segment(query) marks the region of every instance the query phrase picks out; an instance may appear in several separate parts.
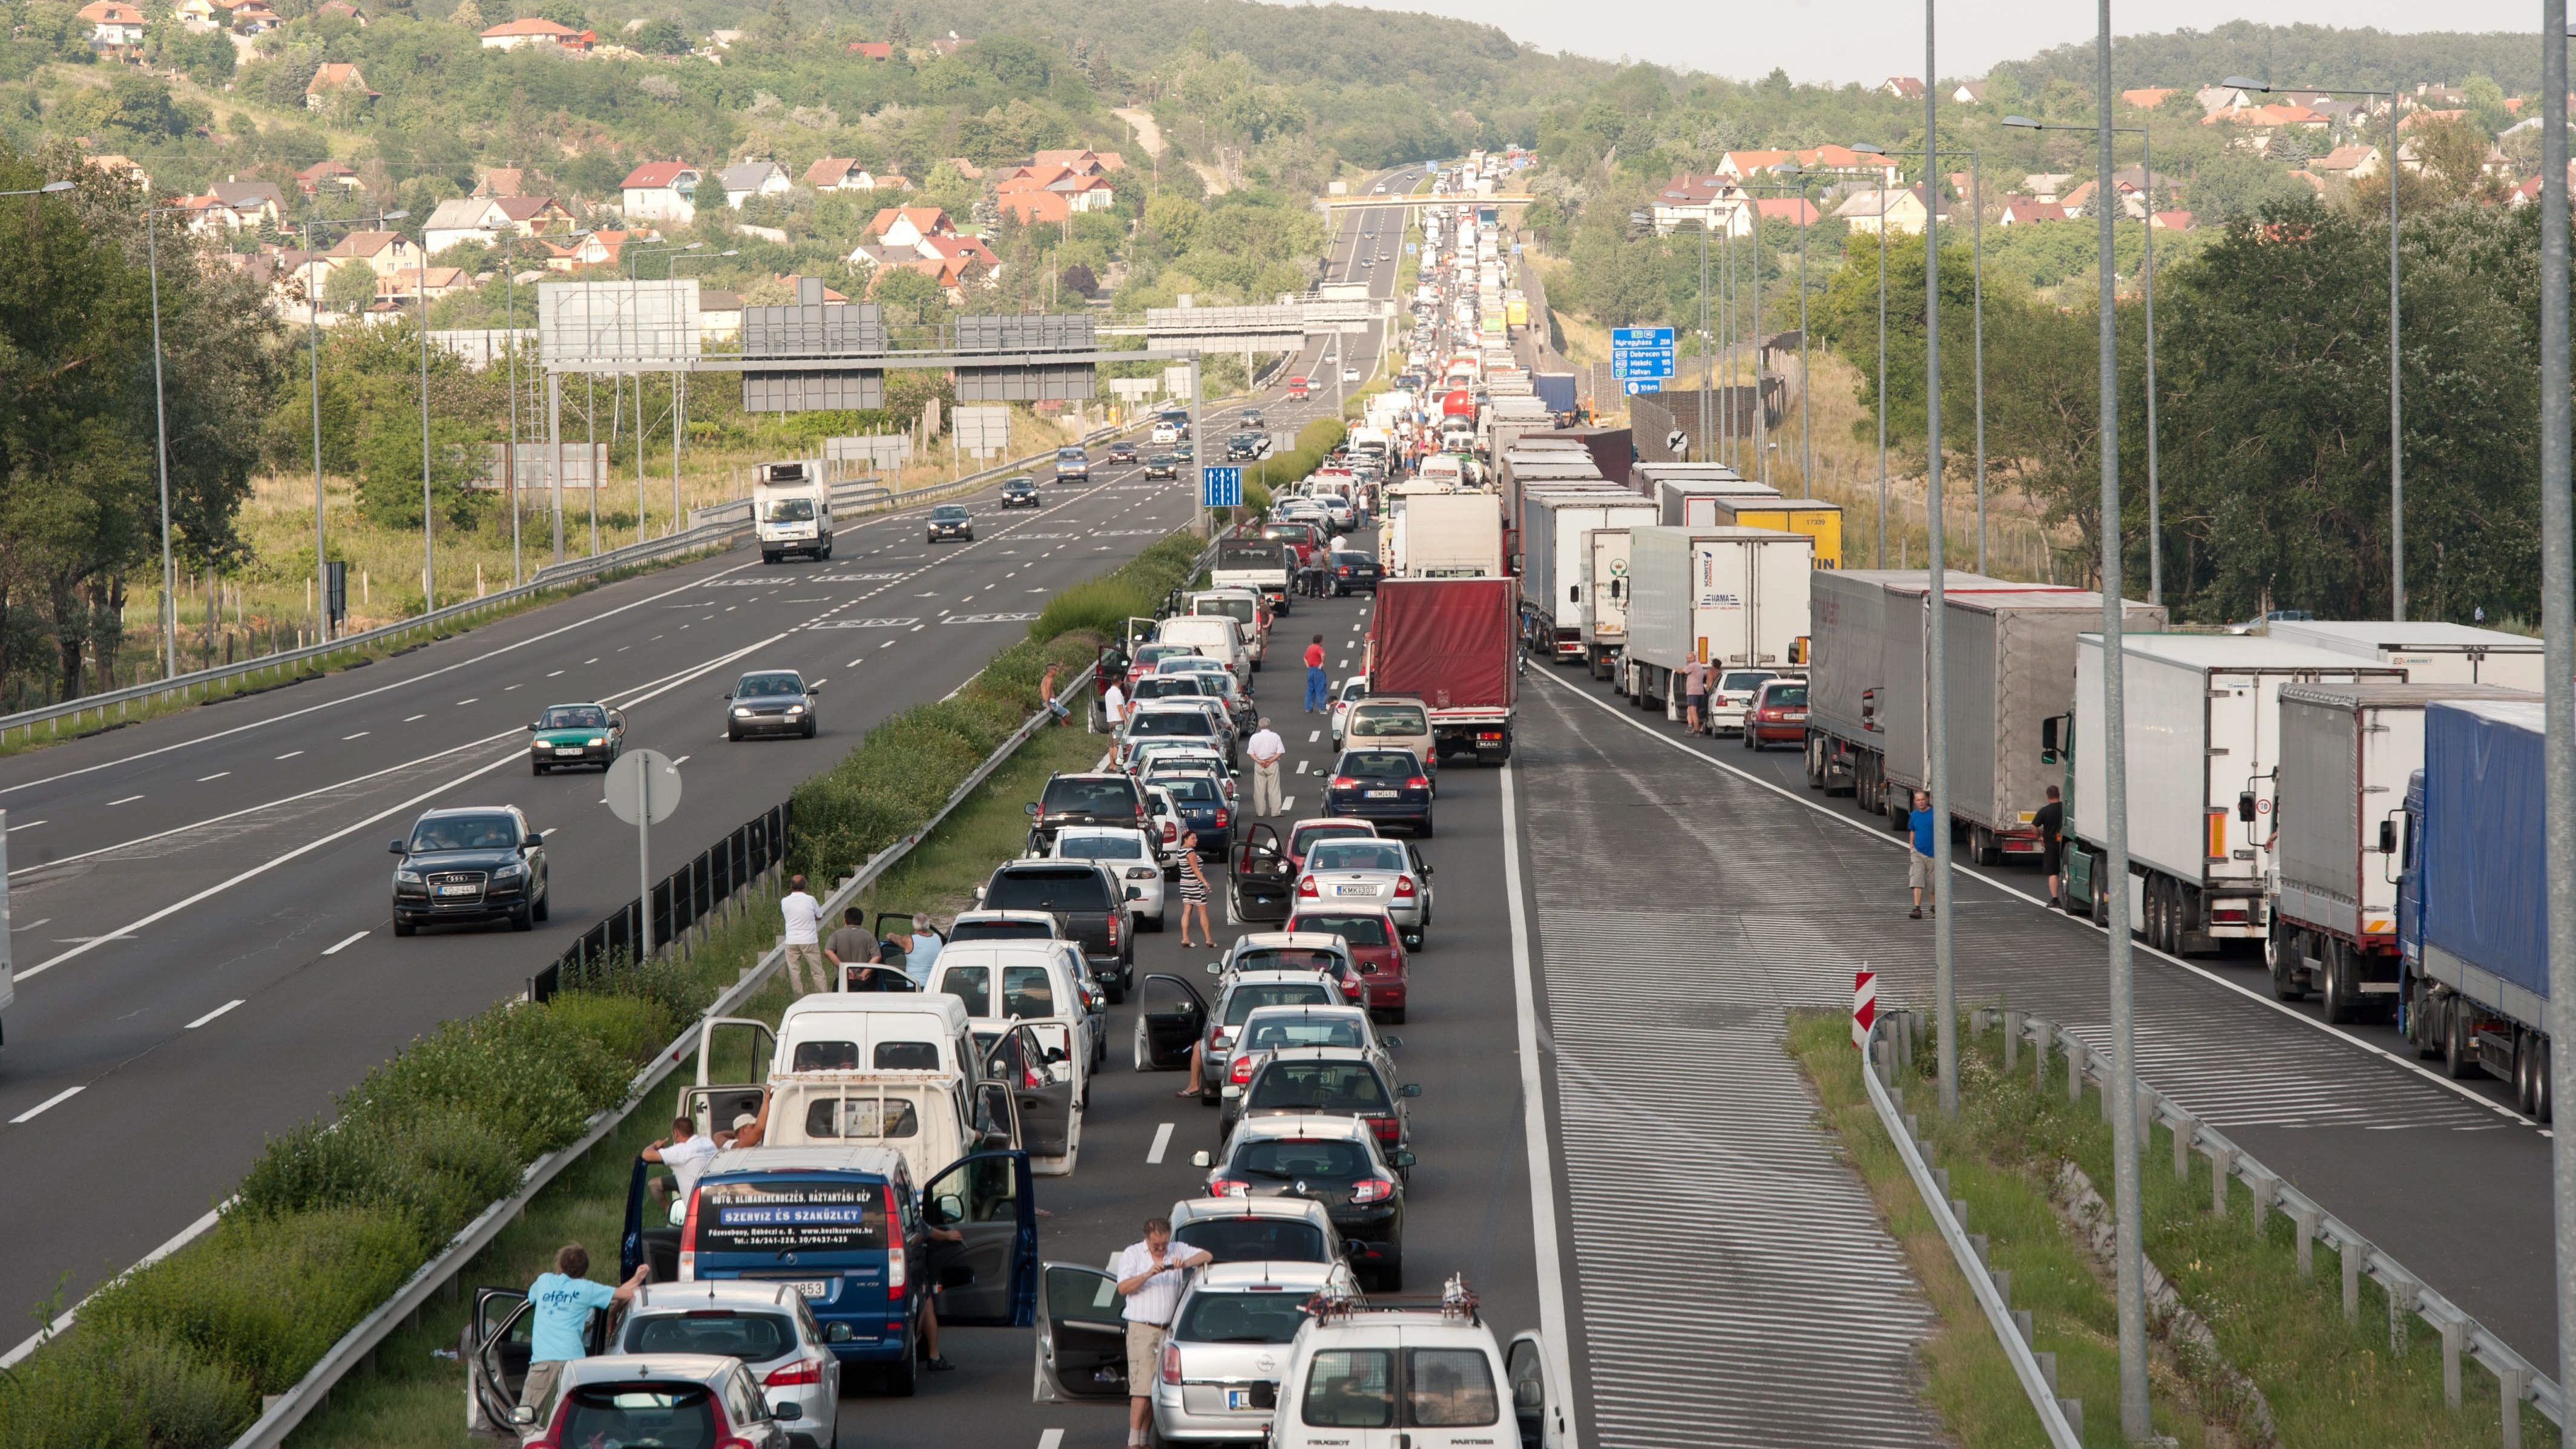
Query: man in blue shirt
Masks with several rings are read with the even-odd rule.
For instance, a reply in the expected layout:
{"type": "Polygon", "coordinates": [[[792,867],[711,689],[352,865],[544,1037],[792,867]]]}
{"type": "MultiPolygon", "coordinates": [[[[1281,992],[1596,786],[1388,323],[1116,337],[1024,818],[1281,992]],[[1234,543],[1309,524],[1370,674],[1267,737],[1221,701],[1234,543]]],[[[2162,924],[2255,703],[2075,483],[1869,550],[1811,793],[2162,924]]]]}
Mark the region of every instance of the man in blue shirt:
{"type": "Polygon", "coordinates": [[[534,1410],[537,1424],[544,1425],[550,1413],[564,1364],[586,1355],[586,1332],[592,1312],[631,1300],[649,1275],[649,1264],[639,1264],[633,1276],[615,1288],[587,1279],[590,1257],[580,1244],[568,1244],[556,1253],[556,1271],[537,1276],[528,1291],[532,1319],[531,1360],[521,1393],[520,1404],[534,1410]]]}
{"type": "Polygon", "coordinates": [[[1910,823],[1912,848],[1909,854],[1909,882],[1913,903],[1910,919],[1922,919],[1926,909],[1926,893],[1931,889],[1936,822],[1927,792],[1918,790],[1913,793],[1910,823]]]}

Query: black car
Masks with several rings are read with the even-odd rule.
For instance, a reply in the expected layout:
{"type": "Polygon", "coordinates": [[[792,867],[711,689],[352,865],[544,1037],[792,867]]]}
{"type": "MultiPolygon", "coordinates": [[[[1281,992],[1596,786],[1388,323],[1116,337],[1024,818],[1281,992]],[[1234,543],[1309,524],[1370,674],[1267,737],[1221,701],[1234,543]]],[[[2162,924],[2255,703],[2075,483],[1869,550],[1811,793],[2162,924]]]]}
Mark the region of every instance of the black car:
{"type": "Polygon", "coordinates": [[[1135,443],[1128,441],[1119,441],[1109,445],[1105,460],[1113,464],[1132,464],[1138,462],[1139,450],[1135,443]]]}
{"type": "Polygon", "coordinates": [[[1241,426],[1250,429],[1261,429],[1265,427],[1264,413],[1258,408],[1247,408],[1240,414],[1241,426]]]}
{"type": "Polygon", "coordinates": [[[1143,476],[1147,479],[1177,479],[1181,459],[1173,454],[1165,453],[1151,456],[1144,461],[1143,476]]]}
{"type": "Polygon", "coordinates": [[[817,707],[812,699],[821,686],[807,684],[795,670],[764,670],[745,673],[725,697],[728,706],[727,739],[737,741],[754,734],[795,734],[812,739],[817,733],[817,707]]]}
{"type": "Polygon", "coordinates": [[[1238,433],[1229,436],[1226,446],[1226,458],[1230,461],[1255,459],[1259,456],[1267,441],[1265,433],[1238,433]]]}
{"type": "Polygon", "coordinates": [[[1330,554],[1331,582],[1337,596],[1363,591],[1375,594],[1381,575],[1380,565],[1373,555],[1361,551],[1341,550],[1330,554]]]}
{"type": "Polygon", "coordinates": [[[1041,494],[1032,478],[1022,475],[1004,481],[999,491],[998,506],[1005,509],[1017,507],[1037,508],[1041,506],[1041,494]]]}
{"type": "Polygon", "coordinates": [[[548,877],[542,834],[531,830],[516,806],[436,809],[420,815],[409,838],[392,842],[390,851],[403,859],[395,870],[392,892],[393,931],[397,936],[410,937],[420,925],[507,919],[513,930],[525,931],[549,916],[548,877]]]}
{"type": "MultiPolygon", "coordinates": [[[[1268,1050],[1250,1061],[1250,1078],[1224,1118],[1228,1130],[1239,1121],[1278,1116],[1317,1115],[1350,1116],[1368,1125],[1387,1154],[1410,1150],[1408,1114],[1403,1102],[1421,1095],[1417,1084],[1388,1081],[1367,1050],[1336,1046],[1296,1046],[1268,1050]]],[[[1399,1167],[1398,1177],[1409,1176],[1399,1167]]]]}
{"type": "Polygon", "coordinates": [[[1133,943],[1128,930],[1128,900],[1141,898],[1141,888],[1123,886],[1105,867],[1091,861],[1027,860],[1004,863],[976,892],[979,910],[1045,911],[1055,917],[1061,939],[1080,943],[1092,974],[1102,982],[1112,1003],[1122,1002],[1133,977],[1133,943]]]}
{"type": "Polygon", "coordinates": [[[946,504],[934,508],[929,516],[927,526],[927,542],[933,544],[944,539],[972,541],[974,535],[970,511],[962,505],[946,504]]]}
{"type": "Polygon", "coordinates": [[[1325,814],[1408,826],[1419,836],[1434,834],[1431,782],[1420,760],[1408,749],[1355,749],[1345,751],[1334,765],[1325,793],[1325,814]]]}
{"type": "Polygon", "coordinates": [[[1030,850],[1040,855],[1051,854],[1057,832],[1065,825],[1136,829],[1147,828],[1148,801],[1143,789],[1132,776],[1119,772],[1060,774],[1051,776],[1039,800],[1025,807],[1033,822],[1029,837],[1030,850]]]}
{"type": "Polygon", "coordinates": [[[1370,1292],[1401,1292],[1404,1183],[1399,1173],[1412,1165],[1414,1155],[1405,1149],[1381,1150],[1374,1133],[1354,1117],[1301,1115],[1246,1120],[1237,1127],[1207,1180],[1210,1196],[1299,1197],[1321,1202],[1349,1249],[1349,1262],[1370,1292]]]}

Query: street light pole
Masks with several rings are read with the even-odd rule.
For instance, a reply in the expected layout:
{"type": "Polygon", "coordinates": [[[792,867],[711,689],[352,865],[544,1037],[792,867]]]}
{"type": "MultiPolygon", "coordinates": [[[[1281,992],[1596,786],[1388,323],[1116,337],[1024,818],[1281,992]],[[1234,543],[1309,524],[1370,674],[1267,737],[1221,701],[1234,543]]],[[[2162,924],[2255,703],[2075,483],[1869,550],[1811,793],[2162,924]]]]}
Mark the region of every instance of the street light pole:
{"type": "Polygon", "coordinates": [[[1977,516],[1977,572],[1982,576],[1987,573],[1986,447],[1984,401],[1984,362],[1982,328],[1982,184],[1981,169],[1972,153],[1972,277],[1973,367],[1975,390],[1975,477],[1977,516]]]}
{"type": "Polygon", "coordinates": [[[163,623],[165,663],[165,679],[176,677],[175,646],[176,625],[175,574],[172,543],[163,365],[157,271],[157,218],[162,209],[147,208],[147,253],[151,280],[156,426],[156,446],[159,481],[160,526],[163,573],[163,623]]]}
{"type": "MultiPolygon", "coordinates": [[[[683,371],[677,366],[676,357],[672,377],[672,509],[671,532],[677,532],[682,524],[681,501],[681,439],[684,416],[683,371]]],[[[723,251],[699,258],[675,257],[669,264],[666,275],[675,279],[677,267],[689,261],[737,257],[739,248],[729,248],[723,251]]],[[[645,536],[639,491],[639,542],[645,536]]]]}
{"type": "MultiPolygon", "coordinates": [[[[2566,0],[2543,0],[2541,131],[2540,507],[2542,522],[2542,611],[2546,677],[2561,684],[2544,692],[2546,910],[2549,978],[2548,1025],[2553,1043],[2576,1042],[2576,699],[2562,683],[2576,673],[2576,530],[2576,501],[2571,500],[2570,384],[2566,0]]],[[[2576,1134],[2559,1132],[2551,1143],[2559,1382],[2576,1380],[2576,1261],[2576,1134]]],[[[2551,1101],[2576,1101],[2576,1052],[2553,1050],[2548,1055],[2551,1101]]],[[[2396,182],[2392,149],[2390,179],[2392,197],[2396,182]]]]}
{"type": "Polygon", "coordinates": [[[319,279],[316,272],[319,186],[318,180],[308,210],[304,262],[308,309],[308,358],[314,474],[314,525],[316,544],[316,642],[329,637],[329,609],[324,511],[325,507],[319,401],[318,314],[321,301],[319,279]]]}
{"type": "Polygon", "coordinates": [[[1939,1106],[1945,1115],[1955,1116],[1958,1108],[1958,1067],[1954,978],[1954,929],[1947,727],[1945,561],[1945,536],[1942,475],[1939,297],[1937,224],[1940,178],[1937,157],[1937,84],[1935,0],[1924,0],[1925,61],[1924,218],[1927,421],[1927,602],[1928,652],[1926,728],[1929,809],[1932,816],[1936,1050],[1939,1106]]]}

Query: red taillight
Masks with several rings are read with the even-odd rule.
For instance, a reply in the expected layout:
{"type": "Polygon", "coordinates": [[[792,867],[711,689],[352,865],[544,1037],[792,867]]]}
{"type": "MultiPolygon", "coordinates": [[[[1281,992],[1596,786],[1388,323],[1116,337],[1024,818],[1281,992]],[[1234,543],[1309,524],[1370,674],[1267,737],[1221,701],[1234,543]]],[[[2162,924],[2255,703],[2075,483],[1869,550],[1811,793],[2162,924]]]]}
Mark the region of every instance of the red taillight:
{"type": "Polygon", "coordinates": [[[1160,1370],[1162,1383],[1177,1386],[1181,1383],[1181,1359],[1178,1345],[1167,1341],[1163,1347],[1160,1370]]]}
{"type": "Polygon", "coordinates": [[[1415,883],[1410,876],[1400,877],[1393,894],[1399,898],[1409,898],[1416,897],[1418,893],[1415,883]]]}
{"type": "Polygon", "coordinates": [[[1112,949],[1118,948],[1120,937],[1119,923],[1125,912],[1112,910],[1109,915],[1107,928],[1108,944],[1112,949]]]}
{"type": "Polygon", "coordinates": [[[1214,828],[1227,828],[1229,824],[1229,813],[1221,809],[1214,814],[1214,828]]]}
{"type": "Polygon", "coordinates": [[[1297,893],[1300,898],[1319,897],[1319,889],[1317,884],[1311,876],[1302,876],[1298,882],[1297,893]]]}
{"type": "Polygon", "coordinates": [[[699,1201],[693,1192],[685,1214],[677,1261],[677,1275],[679,1282],[693,1281],[699,1214],[699,1201]]]}
{"type": "MultiPolygon", "coordinates": [[[[772,1371],[763,1381],[766,1387],[779,1387],[818,1385],[822,1379],[822,1366],[819,1360],[799,1360],[772,1371]]],[[[891,1255],[899,1261],[901,1254],[891,1255]]]]}
{"type": "Polygon", "coordinates": [[[1253,1070],[1253,1060],[1248,1054],[1235,1059],[1229,1070],[1228,1077],[1231,1083],[1237,1085],[1247,1085],[1253,1070]]]}
{"type": "Polygon", "coordinates": [[[1417,775],[1406,779],[1405,787],[1411,789],[1426,789],[1430,786],[1426,776],[1417,775]]]}
{"type": "Polygon", "coordinates": [[[1356,1205],[1374,1203],[1387,1200],[1393,1196],[1396,1185],[1392,1180],[1380,1177],[1369,1177],[1354,1184],[1351,1201],[1356,1205]]]}
{"type": "Polygon", "coordinates": [[[1213,1196],[1241,1196],[1248,1195],[1248,1182],[1220,1177],[1211,1180],[1209,1184],[1209,1193],[1213,1196]]]}
{"type": "Polygon", "coordinates": [[[1399,1140],[1399,1124],[1396,1118],[1389,1116],[1373,1116],[1365,1118],[1381,1143],[1392,1144],[1399,1140]]]}
{"type": "Polygon", "coordinates": [[[1336,775],[1331,781],[1330,788],[1337,789],[1351,789],[1358,787],[1358,781],[1353,777],[1336,775]]]}

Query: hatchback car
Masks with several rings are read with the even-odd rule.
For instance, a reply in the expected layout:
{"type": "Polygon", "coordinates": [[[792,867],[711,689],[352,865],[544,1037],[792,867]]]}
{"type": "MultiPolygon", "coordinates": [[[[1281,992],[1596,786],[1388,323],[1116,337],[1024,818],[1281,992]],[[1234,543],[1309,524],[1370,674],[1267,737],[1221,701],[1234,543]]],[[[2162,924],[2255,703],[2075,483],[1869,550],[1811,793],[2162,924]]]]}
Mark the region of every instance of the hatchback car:
{"type": "Polygon", "coordinates": [[[1327,779],[1324,805],[1328,814],[1366,819],[1383,824],[1401,825],[1426,838],[1434,833],[1432,784],[1423,761],[1407,749],[1357,748],[1355,735],[1353,746],[1344,750],[1327,779]]]}
{"type": "Polygon", "coordinates": [[[973,541],[973,529],[971,515],[963,505],[947,504],[936,506],[928,517],[926,542],[934,544],[945,539],[973,541]]]}
{"type": "Polygon", "coordinates": [[[1310,1302],[1318,1298],[1355,1298],[1359,1292],[1355,1274],[1343,1263],[1239,1262],[1205,1267],[1192,1278],[1164,1341],[1151,1403],[1155,1438],[1169,1444],[1243,1440],[1266,1429],[1274,1412],[1287,1349],[1307,1320],[1310,1302]]]}
{"type": "Polygon", "coordinates": [[[1742,729],[1751,700],[1763,683],[1778,676],[1776,671],[1764,669],[1729,669],[1718,672],[1712,681],[1704,723],[1708,732],[1714,735],[1742,729]]]}
{"type": "Polygon", "coordinates": [[[1331,553],[1331,581],[1336,597],[1362,592],[1375,595],[1382,569],[1375,557],[1367,553],[1353,550],[1338,550],[1331,553]]]}
{"type": "Polygon", "coordinates": [[[1032,478],[1022,475],[1006,480],[1001,486],[998,499],[998,507],[1005,509],[1020,507],[1035,509],[1041,507],[1042,499],[1040,491],[1032,478]]]}
{"type": "MultiPolygon", "coordinates": [[[[1130,660],[1127,682],[1130,686],[1146,675],[1158,672],[1162,661],[1171,658],[1200,655],[1196,645],[1167,642],[1155,642],[1138,646],[1130,660]]],[[[1213,661],[1219,669],[1227,667],[1220,661],[1213,661]]]]}
{"type": "Polygon", "coordinates": [[[1227,438],[1224,457],[1229,461],[1249,460],[1258,458],[1267,446],[1267,435],[1256,433],[1236,433],[1227,438]]]}
{"type": "Polygon", "coordinates": [[[548,1423],[537,1425],[530,1407],[521,1407],[511,1420],[523,1430],[541,1429],[526,1449],[584,1449],[595,1444],[740,1445],[748,1449],[784,1449],[791,1443],[789,1423],[775,1412],[748,1368],[737,1357],[656,1352],[650,1356],[602,1355],[570,1361],[564,1368],[548,1423]]]}
{"type": "Polygon", "coordinates": [[[1364,1006],[1305,1005],[1256,1008],[1238,1029],[1223,1068],[1221,1131],[1229,1131],[1239,1112],[1242,1094],[1258,1061],[1271,1052],[1294,1047],[1329,1046],[1359,1050],[1377,1062],[1387,1080],[1396,1080],[1392,1050],[1401,1045],[1401,1038],[1379,1032],[1364,1006]]]}
{"type": "Polygon", "coordinates": [[[1330,1046],[1272,1048],[1255,1056],[1234,1122],[1257,1121],[1276,1116],[1317,1115],[1351,1116],[1367,1125],[1387,1152],[1409,1150],[1409,1113],[1404,1103],[1421,1095],[1418,1084],[1400,1083],[1365,1049],[1330,1046]]]}
{"type": "Polygon", "coordinates": [[[1208,1252],[1216,1264],[1246,1262],[1343,1264],[1348,1254],[1328,1211],[1316,1202],[1297,1198],[1192,1196],[1175,1202],[1169,1213],[1174,1243],[1208,1252]]]}
{"type": "Polygon", "coordinates": [[[1087,859],[1110,869],[1126,886],[1142,892],[1128,901],[1132,925],[1157,932],[1164,930],[1166,907],[1164,872],[1144,829],[1068,825],[1056,831],[1052,859],[1087,859]]]}
{"type": "Polygon", "coordinates": [[[1135,464],[1139,457],[1139,448],[1135,443],[1128,441],[1119,441],[1109,445],[1106,452],[1106,461],[1113,464],[1135,464]]]}
{"type": "Polygon", "coordinates": [[[1088,481],[1090,474],[1090,462],[1086,450],[1077,445],[1066,445],[1057,450],[1054,465],[1054,477],[1057,482],[1078,481],[1088,481]]]}
{"type": "Polygon", "coordinates": [[[1802,678],[1781,677],[1766,681],[1760,686],[1747,710],[1742,731],[1743,741],[1748,749],[1761,750],[1776,742],[1799,746],[1805,738],[1808,709],[1808,682],[1802,678]]]}
{"type": "Polygon", "coordinates": [[[1180,458],[1172,453],[1159,453],[1145,459],[1143,467],[1143,477],[1148,480],[1177,478],[1181,462],[1180,458]]]}
{"type": "Polygon", "coordinates": [[[1284,853],[1292,870],[1302,869],[1303,862],[1316,842],[1329,838],[1377,838],[1380,832],[1367,820],[1344,818],[1306,818],[1293,823],[1285,840],[1284,853]]]}
{"type": "Polygon", "coordinates": [[[1344,746],[1344,727],[1349,712],[1354,704],[1367,696],[1368,686],[1364,676],[1353,676],[1343,681],[1334,691],[1331,697],[1328,718],[1329,733],[1334,748],[1337,752],[1344,746]]]}
{"type": "Polygon", "coordinates": [[[1432,917],[1431,867],[1416,847],[1391,839],[1328,839],[1314,844],[1304,859],[1297,885],[1298,907],[1360,905],[1383,908],[1396,921],[1405,946],[1420,949],[1432,917]]]}
{"type": "Polygon", "coordinates": [[[1367,1288],[1388,1292],[1402,1291],[1404,1187],[1396,1172],[1414,1164],[1410,1150],[1383,1151],[1373,1130],[1353,1116],[1302,1115],[1246,1120],[1231,1137],[1222,1159],[1205,1151],[1194,1155],[1194,1163],[1211,1167],[1207,1187],[1210,1196],[1303,1197],[1323,1203],[1350,1248],[1352,1264],[1367,1288]]]}
{"type": "Polygon", "coordinates": [[[1212,680],[1214,676],[1192,673],[1158,674],[1139,679],[1130,693],[1130,698],[1138,702],[1177,697],[1210,697],[1216,693],[1213,683],[1201,684],[1202,678],[1212,680]]]}
{"type": "Polygon", "coordinates": [[[749,1370],[797,1449],[828,1449],[836,1440],[841,1366],[793,1283],[739,1279],[647,1285],[639,1290],[618,1327],[613,1352],[634,1355],[702,1354],[736,1358],[749,1370]]]}
{"type": "Polygon", "coordinates": [[[542,833],[532,830],[516,806],[434,809],[421,814],[408,838],[391,842],[391,853],[401,858],[392,881],[393,934],[408,937],[421,925],[506,919],[513,930],[525,931],[549,916],[549,881],[542,833]]]}
{"type": "Polygon", "coordinates": [[[821,685],[807,683],[794,670],[766,670],[744,673],[724,698],[727,705],[727,739],[737,741],[754,734],[797,734],[810,739],[818,732],[817,707],[813,699],[821,685]]]}
{"type": "Polygon", "coordinates": [[[550,705],[529,727],[532,737],[530,760],[533,775],[542,775],[559,768],[596,765],[604,771],[614,763],[621,751],[627,722],[623,713],[597,703],[550,705]]]}
{"type": "Polygon", "coordinates": [[[1394,920],[1383,907],[1332,903],[1316,904],[1300,901],[1285,923],[1289,932],[1338,935],[1358,969],[1360,988],[1355,998],[1380,1020],[1400,1023],[1405,1019],[1409,992],[1409,958],[1394,920]]]}

